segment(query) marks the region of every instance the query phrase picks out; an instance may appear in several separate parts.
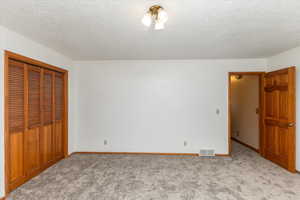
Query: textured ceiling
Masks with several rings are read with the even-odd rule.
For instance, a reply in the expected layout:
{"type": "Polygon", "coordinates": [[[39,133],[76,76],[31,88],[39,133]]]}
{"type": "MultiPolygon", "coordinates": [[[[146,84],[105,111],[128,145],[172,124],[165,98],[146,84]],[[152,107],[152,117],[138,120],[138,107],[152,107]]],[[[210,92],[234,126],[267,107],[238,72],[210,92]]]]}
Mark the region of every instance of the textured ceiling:
{"type": "Polygon", "coordinates": [[[75,60],[126,59],[192,59],[215,58],[255,58],[269,56],[300,45],[300,0],[162,0],[158,1],[150,0],[4,0],[0,6],[0,24],[54,49],[75,60]],[[144,27],[141,21],[142,16],[150,6],[157,3],[162,5],[169,14],[169,20],[164,31],[157,31],[144,27]]]}

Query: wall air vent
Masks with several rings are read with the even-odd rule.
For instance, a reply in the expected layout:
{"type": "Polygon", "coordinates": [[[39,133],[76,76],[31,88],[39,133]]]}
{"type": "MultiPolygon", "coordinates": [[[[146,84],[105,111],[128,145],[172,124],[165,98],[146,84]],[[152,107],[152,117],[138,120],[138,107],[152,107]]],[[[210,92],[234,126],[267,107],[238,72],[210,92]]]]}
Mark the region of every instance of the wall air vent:
{"type": "Polygon", "coordinates": [[[215,156],[215,150],[213,149],[201,149],[199,153],[199,156],[202,157],[210,157],[215,156]]]}

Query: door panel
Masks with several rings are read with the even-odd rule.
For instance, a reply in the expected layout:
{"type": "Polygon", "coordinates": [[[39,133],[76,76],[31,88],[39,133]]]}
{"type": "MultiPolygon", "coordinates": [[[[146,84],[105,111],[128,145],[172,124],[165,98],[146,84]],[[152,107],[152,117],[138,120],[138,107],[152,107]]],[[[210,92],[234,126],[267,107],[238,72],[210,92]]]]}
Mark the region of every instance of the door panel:
{"type": "Polygon", "coordinates": [[[53,108],[54,102],[54,72],[46,70],[44,70],[43,77],[43,127],[43,131],[41,139],[41,159],[44,167],[47,167],[54,159],[54,134],[53,136],[54,130],[54,122],[53,118],[54,114],[54,106],[53,108]]]}
{"type": "Polygon", "coordinates": [[[23,144],[23,132],[20,132],[16,133],[10,134],[10,158],[10,167],[11,165],[10,171],[10,175],[9,179],[10,183],[18,182],[22,180],[24,177],[24,171],[23,144]]]}
{"type": "Polygon", "coordinates": [[[27,122],[25,134],[25,149],[24,153],[25,161],[25,168],[27,176],[31,176],[38,172],[40,168],[40,143],[39,138],[40,140],[41,116],[41,100],[40,96],[41,90],[41,72],[40,68],[30,65],[26,65],[27,69],[27,90],[26,94],[27,98],[27,117],[27,122]]]}
{"type": "Polygon", "coordinates": [[[25,155],[26,159],[25,160],[26,172],[30,177],[33,173],[34,175],[40,168],[40,161],[39,142],[40,129],[39,127],[37,128],[33,128],[25,132],[25,155]]]}
{"type": "Polygon", "coordinates": [[[295,172],[295,67],[291,67],[284,69],[267,73],[264,80],[264,105],[265,109],[264,116],[264,138],[263,145],[264,151],[263,156],[272,161],[287,169],[292,172],[295,172]]]}
{"type": "Polygon", "coordinates": [[[279,91],[279,119],[282,120],[288,120],[288,92],[287,90],[283,91],[285,90],[281,91],[279,91]]]}
{"type": "Polygon", "coordinates": [[[275,91],[271,91],[271,92],[266,93],[266,97],[265,97],[267,102],[269,103],[267,104],[266,105],[266,117],[272,118],[276,116],[277,107],[275,105],[277,104],[276,100],[277,100],[276,96],[276,92],[275,91]]]}
{"type": "Polygon", "coordinates": [[[55,73],[55,134],[54,132],[55,138],[55,156],[57,159],[63,157],[63,137],[62,133],[63,127],[63,123],[62,119],[63,119],[64,91],[63,92],[64,85],[63,74],[59,73],[55,73]]]}
{"type": "Polygon", "coordinates": [[[24,165],[24,142],[25,120],[25,65],[21,62],[13,60],[9,60],[8,67],[8,75],[7,79],[8,89],[7,99],[8,111],[8,155],[9,157],[7,161],[10,167],[8,170],[9,174],[8,175],[9,184],[8,188],[15,188],[22,183],[25,176],[24,165]]]}
{"type": "Polygon", "coordinates": [[[43,87],[43,119],[44,125],[52,124],[53,122],[53,105],[54,101],[53,100],[54,96],[53,92],[54,90],[53,85],[54,81],[53,72],[45,70],[44,69],[43,87]]]}
{"type": "Polygon", "coordinates": [[[53,130],[53,125],[49,124],[51,125],[44,125],[43,127],[43,131],[41,135],[41,155],[42,165],[47,166],[52,160],[53,162],[53,130]]]}
{"type": "Polygon", "coordinates": [[[287,163],[288,159],[287,161],[288,155],[288,129],[284,128],[280,128],[279,126],[278,131],[278,143],[279,141],[278,148],[278,155],[281,162],[282,163],[287,163]]]}
{"type": "Polygon", "coordinates": [[[265,149],[266,153],[267,153],[272,156],[276,151],[276,145],[275,147],[276,141],[276,128],[274,124],[266,122],[265,127],[266,133],[269,133],[267,134],[266,135],[266,139],[265,143],[266,145],[265,149]]]}
{"type": "Polygon", "coordinates": [[[61,158],[63,155],[63,145],[62,130],[63,126],[62,128],[62,123],[61,121],[57,121],[55,124],[55,157],[57,158],[61,158]]]}
{"type": "Polygon", "coordinates": [[[36,127],[40,127],[41,123],[41,100],[40,96],[41,90],[41,73],[39,68],[31,66],[28,66],[28,126],[29,128],[36,127]]]}
{"type": "Polygon", "coordinates": [[[25,114],[24,110],[25,102],[24,90],[25,80],[24,75],[25,77],[24,64],[13,60],[9,60],[8,77],[8,125],[9,131],[10,133],[24,131],[25,127],[25,114]]]}

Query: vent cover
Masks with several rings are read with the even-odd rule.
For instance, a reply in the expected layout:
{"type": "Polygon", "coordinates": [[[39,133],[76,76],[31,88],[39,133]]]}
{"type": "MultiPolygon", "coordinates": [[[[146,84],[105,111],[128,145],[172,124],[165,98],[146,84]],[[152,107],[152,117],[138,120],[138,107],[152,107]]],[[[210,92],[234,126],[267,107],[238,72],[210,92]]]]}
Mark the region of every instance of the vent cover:
{"type": "Polygon", "coordinates": [[[199,156],[204,157],[210,157],[215,156],[215,150],[213,149],[201,149],[199,153],[199,156]]]}

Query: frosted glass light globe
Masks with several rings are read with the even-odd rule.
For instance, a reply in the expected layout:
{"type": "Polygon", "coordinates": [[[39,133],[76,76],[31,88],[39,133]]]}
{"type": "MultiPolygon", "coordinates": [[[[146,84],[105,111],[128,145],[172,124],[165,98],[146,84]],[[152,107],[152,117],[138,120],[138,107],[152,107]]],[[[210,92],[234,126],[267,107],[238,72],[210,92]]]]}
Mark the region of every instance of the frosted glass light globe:
{"type": "Polygon", "coordinates": [[[158,22],[159,20],[162,24],[163,23],[167,22],[168,19],[168,15],[166,11],[162,9],[159,9],[158,16],[158,22]]]}
{"type": "Polygon", "coordinates": [[[149,27],[152,23],[152,17],[150,13],[148,12],[147,12],[142,19],[142,23],[146,26],[149,27]]]}
{"type": "Polygon", "coordinates": [[[164,29],[164,23],[157,21],[155,24],[155,30],[160,30],[164,29]]]}

